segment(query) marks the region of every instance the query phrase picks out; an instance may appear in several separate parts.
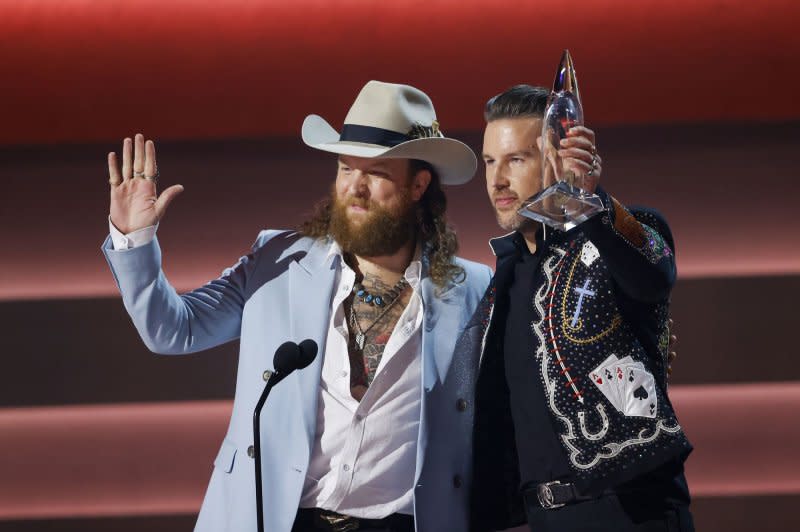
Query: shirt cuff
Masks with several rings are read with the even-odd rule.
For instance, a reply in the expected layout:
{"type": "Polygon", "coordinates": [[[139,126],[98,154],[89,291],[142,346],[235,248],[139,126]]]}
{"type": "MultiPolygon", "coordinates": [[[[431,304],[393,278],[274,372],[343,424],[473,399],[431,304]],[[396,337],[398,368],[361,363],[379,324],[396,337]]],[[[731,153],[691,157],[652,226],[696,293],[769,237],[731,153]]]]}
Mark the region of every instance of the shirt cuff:
{"type": "Polygon", "coordinates": [[[109,215],[109,231],[113,244],[114,250],[126,250],[141,246],[149,243],[154,239],[158,226],[158,224],[139,229],[128,234],[124,234],[115,227],[109,215]]]}

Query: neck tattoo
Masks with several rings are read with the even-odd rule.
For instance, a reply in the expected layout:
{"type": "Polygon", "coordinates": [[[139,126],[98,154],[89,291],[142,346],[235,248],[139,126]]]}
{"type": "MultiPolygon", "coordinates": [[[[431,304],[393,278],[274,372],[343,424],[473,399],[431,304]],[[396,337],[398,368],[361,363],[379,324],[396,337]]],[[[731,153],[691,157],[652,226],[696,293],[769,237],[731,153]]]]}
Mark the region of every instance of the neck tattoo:
{"type": "Polygon", "coordinates": [[[366,289],[361,282],[354,283],[353,292],[362,302],[380,307],[382,307],[385,303],[391,305],[403,291],[408,284],[405,278],[401,276],[401,279],[389,290],[382,294],[374,293],[371,292],[366,289]]]}
{"type": "MultiPolygon", "coordinates": [[[[353,347],[360,352],[363,352],[366,336],[366,335],[381,319],[394,305],[399,299],[396,295],[386,306],[376,318],[363,330],[360,325],[355,308],[355,304],[351,304],[350,309],[350,324],[355,333],[353,347]]],[[[399,283],[393,288],[396,289],[402,283],[399,283]]],[[[405,282],[405,278],[400,280],[405,282]]],[[[405,285],[401,288],[405,289],[405,285]]],[[[398,296],[402,291],[402,289],[398,294],[398,296]]]]}

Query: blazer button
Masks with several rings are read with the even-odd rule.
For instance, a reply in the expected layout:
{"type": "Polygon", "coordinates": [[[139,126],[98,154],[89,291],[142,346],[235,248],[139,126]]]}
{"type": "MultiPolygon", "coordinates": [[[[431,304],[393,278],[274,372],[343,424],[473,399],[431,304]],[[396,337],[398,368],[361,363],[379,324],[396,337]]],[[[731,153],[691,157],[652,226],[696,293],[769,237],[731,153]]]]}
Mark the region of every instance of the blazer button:
{"type": "Polygon", "coordinates": [[[273,373],[271,371],[267,370],[265,372],[264,370],[262,377],[265,382],[269,380],[273,373]]]}
{"type": "Polygon", "coordinates": [[[248,457],[253,458],[254,458],[255,454],[255,450],[253,445],[250,445],[247,449],[247,453],[248,457]]]}
{"type": "Polygon", "coordinates": [[[467,407],[467,402],[465,399],[461,398],[459,399],[458,399],[456,403],[456,407],[459,412],[462,412],[466,411],[467,407]]]}
{"type": "Polygon", "coordinates": [[[462,485],[462,479],[460,475],[455,475],[453,478],[453,484],[454,488],[460,488],[462,485]]]}

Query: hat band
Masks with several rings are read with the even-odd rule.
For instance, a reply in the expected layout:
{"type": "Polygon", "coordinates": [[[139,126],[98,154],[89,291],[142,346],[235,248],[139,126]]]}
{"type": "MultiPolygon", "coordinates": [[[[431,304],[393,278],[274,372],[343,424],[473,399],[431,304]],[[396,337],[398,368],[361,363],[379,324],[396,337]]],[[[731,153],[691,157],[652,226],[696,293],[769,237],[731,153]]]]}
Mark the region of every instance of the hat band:
{"type": "Polygon", "coordinates": [[[340,136],[340,141],[357,142],[384,146],[389,147],[393,147],[413,139],[410,136],[390,130],[369,126],[350,124],[345,124],[342,129],[340,136]]]}

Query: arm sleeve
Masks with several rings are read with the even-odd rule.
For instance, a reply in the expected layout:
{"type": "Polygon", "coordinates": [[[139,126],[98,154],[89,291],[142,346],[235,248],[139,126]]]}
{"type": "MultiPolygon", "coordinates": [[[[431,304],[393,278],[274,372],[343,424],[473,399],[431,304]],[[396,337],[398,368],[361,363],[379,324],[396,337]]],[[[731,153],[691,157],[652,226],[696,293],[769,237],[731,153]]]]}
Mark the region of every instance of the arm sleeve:
{"type": "Polygon", "coordinates": [[[123,299],[124,305],[144,342],[151,351],[163,354],[185,354],[207,349],[238,338],[240,333],[242,313],[246,297],[247,281],[253,274],[257,261],[256,249],[264,242],[263,232],[250,254],[243,257],[234,265],[226,270],[216,279],[193,291],[179,295],[166,279],[161,267],[161,252],[157,237],[143,245],[128,250],[115,250],[110,235],[104,243],[103,250],[123,299]]]}
{"type": "Polygon", "coordinates": [[[140,229],[127,234],[124,234],[115,227],[109,215],[109,233],[113,246],[113,250],[122,250],[131,249],[148,243],[154,239],[158,228],[158,224],[140,229]]]}
{"type": "Polygon", "coordinates": [[[642,208],[628,209],[614,198],[603,191],[597,190],[607,208],[607,212],[584,223],[583,231],[595,245],[609,268],[612,276],[617,284],[628,297],[641,302],[654,303],[667,298],[676,278],[676,267],[672,234],[664,218],[655,210],[642,208]]]}

